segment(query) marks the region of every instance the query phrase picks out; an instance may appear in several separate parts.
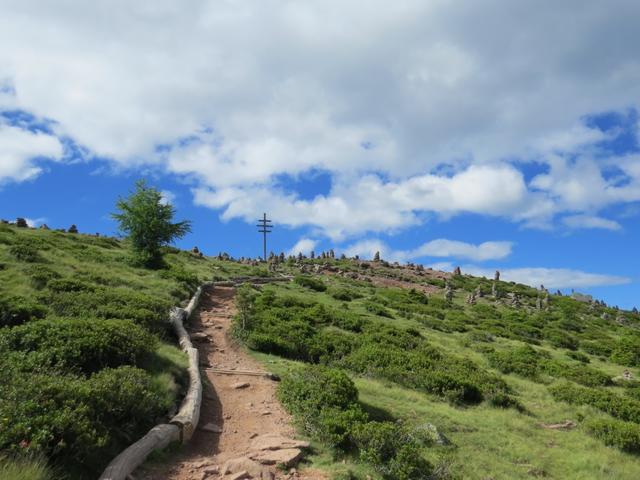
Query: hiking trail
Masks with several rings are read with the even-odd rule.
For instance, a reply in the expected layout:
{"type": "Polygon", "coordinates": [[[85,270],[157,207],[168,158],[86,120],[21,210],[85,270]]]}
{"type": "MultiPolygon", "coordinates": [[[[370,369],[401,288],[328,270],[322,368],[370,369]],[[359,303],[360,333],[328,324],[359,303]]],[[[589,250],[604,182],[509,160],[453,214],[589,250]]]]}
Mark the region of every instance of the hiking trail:
{"type": "Polygon", "coordinates": [[[235,312],[234,287],[208,287],[203,293],[200,304],[187,326],[192,340],[200,355],[200,368],[203,385],[203,397],[198,428],[190,442],[165,463],[144,465],[133,474],[134,479],[154,480],[255,479],[283,479],[326,480],[323,472],[307,469],[300,472],[293,467],[301,457],[301,450],[309,446],[307,442],[294,440],[295,431],[291,425],[291,418],[276,399],[277,383],[267,376],[264,368],[231,339],[230,332],[232,318],[235,312]],[[278,464],[288,466],[283,470],[278,468],[278,464]]]}

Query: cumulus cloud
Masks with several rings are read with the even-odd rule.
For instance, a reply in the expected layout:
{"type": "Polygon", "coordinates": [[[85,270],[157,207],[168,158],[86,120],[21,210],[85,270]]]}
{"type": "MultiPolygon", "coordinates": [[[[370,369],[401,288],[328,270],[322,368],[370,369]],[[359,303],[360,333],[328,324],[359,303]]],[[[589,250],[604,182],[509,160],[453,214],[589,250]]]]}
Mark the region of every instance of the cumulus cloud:
{"type": "Polygon", "coordinates": [[[300,252],[304,255],[309,255],[311,251],[315,248],[318,242],[315,240],[307,238],[302,238],[288,251],[287,255],[292,255],[297,256],[300,252]]]}
{"type": "Polygon", "coordinates": [[[623,227],[616,221],[596,216],[586,215],[573,215],[562,218],[564,224],[571,228],[580,229],[603,229],[616,231],[621,229],[623,227]]]}
{"type": "Polygon", "coordinates": [[[174,203],[177,197],[175,193],[169,190],[161,190],[161,203],[165,205],[171,204],[175,204],[174,203]]]}
{"type": "Polygon", "coordinates": [[[59,140],[54,136],[45,133],[35,132],[4,124],[0,121],[0,184],[7,181],[22,181],[30,179],[38,175],[42,171],[37,161],[46,158],[50,160],[61,160],[63,153],[63,147],[59,140]]]}
{"type": "MultiPolygon", "coordinates": [[[[631,282],[630,278],[614,275],[591,273],[573,269],[528,267],[526,268],[514,268],[500,269],[501,275],[501,280],[526,284],[535,287],[543,285],[547,288],[555,289],[578,288],[585,288],[626,284],[631,282]]],[[[466,265],[462,267],[463,273],[467,273],[478,276],[484,276],[489,278],[493,276],[495,269],[489,269],[471,265],[466,265]]]]}
{"type": "Polygon", "coordinates": [[[512,251],[513,242],[501,241],[492,241],[474,244],[446,239],[438,239],[427,242],[414,249],[406,250],[394,250],[380,240],[370,239],[357,242],[345,248],[345,253],[350,256],[359,255],[365,258],[372,258],[376,252],[380,252],[382,258],[393,261],[406,261],[424,257],[436,257],[466,259],[481,261],[503,259],[509,256],[512,251]]]}
{"type": "MultiPolygon", "coordinates": [[[[426,212],[445,218],[465,212],[503,217],[532,226],[547,226],[562,213],[595,215],[606,206],[640,200],[640,176],[632,158],[620,164],[616,179],[605,172],[608,163],[599,157],[598,143],[612,136],[582,121],[588,114],[638,108],[640,67],[635,49],[640,3],[629,0],[607,2],[571,0],[547,9],[533,2],[492,1],[488,3],[407,0],[403,2],[315,0],[300,2],[269,0],[247,4],[199,0],[140,2],[113,1],[68,2],[67,8],[26,0],[3,5],[0,31],[0,108],[19,108],[55,122],[55,135],[69,137],[92,152],[127,167],[154,163],[168,172],[193,179],[196,202],[222,211],[224,217],[252,219],[267,206],[281,222],[293,226],[310,225],[320,234],[336,239],[371,231],[392,231],[422,222],[426,212]],[[274,191],[274,178],[284,175],[294,177],[314,169],[331,173],[331,191],[314,199],[302,199],[298,192],[274,191]],[[543,171],[530,181],[521,171],[522,162],[535,162],[543,171]]],[[[14,161],[3,175],[19,181],[38,173],[30,163],[14,161]]]]}
{"type": "Polygon", "coordinates": [[[455,241],[446,239],[438,239],[426,243],[411,253],[413,258],[425,256],[436,257],[448,257],[469,259],[479,261],[503,259],[511,255],[513,243],[505,241],[489,241],[476,245],[459,241],[455,241]]]}

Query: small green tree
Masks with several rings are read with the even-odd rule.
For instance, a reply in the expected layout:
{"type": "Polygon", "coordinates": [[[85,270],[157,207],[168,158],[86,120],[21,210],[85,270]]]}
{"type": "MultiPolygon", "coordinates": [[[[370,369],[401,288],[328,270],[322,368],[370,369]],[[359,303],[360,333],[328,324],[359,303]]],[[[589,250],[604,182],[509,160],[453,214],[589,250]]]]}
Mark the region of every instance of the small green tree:
{"type": "Polygon", "coordinates": [[[136,182],[135,191],[126,199],[120,198],[116,205],[119,212],[111,215],[119,224],[119,229],[129,237],[134,253],[138,262],[147,267],[157,267],[162,265],[162,256],[161,247],[170,244],[176,239],[180,238],[191,231],[191,222],[184,221],[172,223],[176,211],[171,204],[164,202],[161,192],[154,188],[148,186],[144,180],[136,182]]]}

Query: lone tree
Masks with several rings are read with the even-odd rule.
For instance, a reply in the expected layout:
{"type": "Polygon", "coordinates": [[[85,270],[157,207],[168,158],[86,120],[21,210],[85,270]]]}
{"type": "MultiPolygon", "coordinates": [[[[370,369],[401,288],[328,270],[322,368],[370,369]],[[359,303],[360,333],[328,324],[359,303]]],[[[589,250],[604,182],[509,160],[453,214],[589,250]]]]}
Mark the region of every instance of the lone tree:
{"type": "Polygon", "coordinates": [[[150,268],[162,266],[162,256],[161,247],[170,244],[176,239],[180,238],[191,231],[191,221],[172,223],[175,213],[174,207],[163,199],[161,192],[154,188],[148,186],[144,180],[140,180],[136,184],[134,192],[126,199],[119,199],[116,206],[120,213],[115,213],[111,216],[118,221],[120,230],[127,235],[131,242],[136,259],[143,265],[150,268]]]}

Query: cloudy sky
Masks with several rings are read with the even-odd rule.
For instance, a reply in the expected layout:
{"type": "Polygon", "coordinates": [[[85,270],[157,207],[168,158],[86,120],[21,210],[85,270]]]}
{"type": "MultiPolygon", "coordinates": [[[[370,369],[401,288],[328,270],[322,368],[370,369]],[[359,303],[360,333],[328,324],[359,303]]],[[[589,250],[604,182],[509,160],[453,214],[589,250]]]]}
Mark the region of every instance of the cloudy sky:
{"type": "Polygon", "coordinates": [[[182,217],[194,220],[194,232],[179,244],[213,253],[223,249],[235,255],[259,255],[261,243],[253,224],[266,211],[276,224],[271,245],[275,251],[329,249],[368,256],[379,249],[386,258],[454,268],[480,275],[501,269],[505,279],[590,292],[620,306],[640,305],[640,144],[640,3],[636,0],[525,1],[493,0],[470,2],[444,0],[290,1],[58,1],[0,0],[0,218],[21,216],[59,228],[75,222],[82,231],[110,233],[116,229],[109,215],[118,196],[127,194],[136,178],[146,177],[173,201],[182,217]]]}

